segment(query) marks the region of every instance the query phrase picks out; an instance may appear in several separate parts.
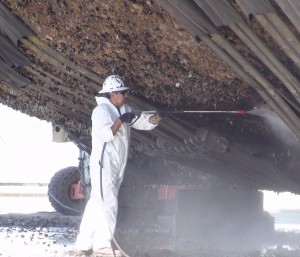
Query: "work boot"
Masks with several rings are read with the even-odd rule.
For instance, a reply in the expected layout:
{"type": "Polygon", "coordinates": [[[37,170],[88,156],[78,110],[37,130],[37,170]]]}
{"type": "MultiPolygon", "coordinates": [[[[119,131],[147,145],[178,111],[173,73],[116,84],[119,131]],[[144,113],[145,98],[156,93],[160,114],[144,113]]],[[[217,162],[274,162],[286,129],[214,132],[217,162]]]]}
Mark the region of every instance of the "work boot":
{"type": "Polygon", "coordinates": [[[93,239],[90,237],[85,235],[79,234],[77,237],[77,239],[73,250],[74,250],[75,257],[76,256],[89,256],[93,251],[93,239]]]}
{"type": "Polygon", "coordinates": [[[86,256],[90,256],[93,252],[93,251],[92,249],[86,250],[81,250],[75,249],[74,251],[74,255],[77,256],[82,256],[82,257],[86,256]]]}
{"type": "Polygon", "coordinates": [[[119,250],[114,250],[110,247],[104,247],[106,248],[94,249],[93,250],[93,254],[92,252],[91,256],[96,257],[121,257],[122,255],[121,251],[119,250]]]}

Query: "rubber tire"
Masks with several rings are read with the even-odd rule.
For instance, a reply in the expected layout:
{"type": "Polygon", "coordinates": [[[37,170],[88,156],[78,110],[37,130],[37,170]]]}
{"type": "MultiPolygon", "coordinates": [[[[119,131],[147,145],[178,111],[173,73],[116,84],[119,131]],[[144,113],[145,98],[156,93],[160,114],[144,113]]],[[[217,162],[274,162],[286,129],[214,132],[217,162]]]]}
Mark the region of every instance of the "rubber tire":
{"type": "Polygon", "coordinates": [[[55,173],[48,185],[48,195],[49,201],[54,209],[58,212],[65,215],[77,216],[81,215],[84,209],[85,205],[85,200],[74,200],[70,198],[69,193],[69,189],[72,184],[77,183],[80,179],[80,175],[78,167],[68,167],[63,169],[62,169],[55,173]]]}

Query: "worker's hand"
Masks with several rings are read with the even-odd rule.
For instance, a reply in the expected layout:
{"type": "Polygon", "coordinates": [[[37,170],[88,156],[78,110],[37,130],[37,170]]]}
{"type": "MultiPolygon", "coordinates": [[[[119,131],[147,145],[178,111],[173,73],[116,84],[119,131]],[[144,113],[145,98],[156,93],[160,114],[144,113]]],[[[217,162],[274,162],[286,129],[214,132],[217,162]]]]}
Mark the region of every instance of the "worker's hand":
{"type": "Polygon", "coordinates": [[[154,125],[156,125],[160,122],[161,118],[159,114],[155,114],[149,117],[149,122],[154,125]]]}
{"type": "Polygon", "coordinates": [[[127,112],[123,114],[118,118],[122,121],[122,123],[126,122],[127,123],[131,123],[132,121],[136,116],[134,113],[130,112],[127,112]]]}

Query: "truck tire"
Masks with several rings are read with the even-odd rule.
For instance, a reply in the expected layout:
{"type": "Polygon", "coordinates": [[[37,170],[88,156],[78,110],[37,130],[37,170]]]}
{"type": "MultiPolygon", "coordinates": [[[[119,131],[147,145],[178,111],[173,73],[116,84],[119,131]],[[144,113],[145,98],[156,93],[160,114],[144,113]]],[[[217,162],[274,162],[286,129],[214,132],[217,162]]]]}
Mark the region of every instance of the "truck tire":
{"type": "Polygon", "coordinates": [[[78,182],[80,179],[80,173],[78,167],[68,167],[63,169],[62,169],[55,173],[50,182],[48,186],[48,197],[51,204],[54,209],[58,212],[62,214],[67,215],[77,216],[81,215],[85,206],[85,200],[75,200],[70,198],[69,191],[71,185],[78,182]]]}

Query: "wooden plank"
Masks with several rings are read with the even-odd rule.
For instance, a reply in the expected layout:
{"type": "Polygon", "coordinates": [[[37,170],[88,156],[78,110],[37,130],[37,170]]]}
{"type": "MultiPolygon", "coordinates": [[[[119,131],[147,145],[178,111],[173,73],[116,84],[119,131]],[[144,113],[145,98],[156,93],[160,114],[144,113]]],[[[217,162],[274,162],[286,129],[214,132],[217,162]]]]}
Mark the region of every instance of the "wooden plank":
{"type": "Polygon", "coordinates": [[[48,62],[54,66],[55,68],[64,73],[76,79],[89,86],[94,90],[95,90],[99,91],[101,87],[93,81],[88,81],[91,80],[87,77],[82,76],[77,72],[78,71],[73,69],[69,70],[67,65],[66,64],[61,62],[58,54],[55,55],[57,56],[52,56],[47,53],[43,51],[30,41],[26,39],[22,39],[21,41],[23,45],[29,49],[40,58],[48,62]]]}
{"type": "Polygon", "coordinates": [[[30,60],[19,51],[18,50],[13,44],[4,38],[0,37],[0,58],[1,56],[6,63],[11,67],[17,67],[21,66],[30,65],[32,64],[30,60]]]}
{"type": "Polygon", "coordinates": [[[218,33],[213,35],[214,40],[227,51],[231,55],[233,59],[237,61],[246,72],[257,82],[256,86],[262,88],[265,92],[272,100],[267,104],[271,104],[273,106],[270,106],[278,115],[292,130],[300,139],[300,120],[293,111],[287,104],[281,96],[279,95],[274,87],[239,53],[221,36],[218,33]]]}
{"type": "Polygon", "coordinates": [[[246,15],[245,16],[249,18],[252,15],[257,15],[266,13],[271,12],[275,12],[275,10],[273,6],[271,4],[269,0],[236,0],[236,1],[241,8],[242,12],[246,15]]]}
{"type": "Polygon", "coordinates": [[[268,13],[264,15],[269,22],[275,27],[277,31],[282,37],[285,41],[288,46],[298,55],[294,56],[290,56],[291,59],[294,58],[294,61],[298,63],[299,63],[300,53],[300,42],[299,40],[288,27],[278,16],[277,14],[273,13],[268,13]]]}
{"type": "Polygon", "coordinates": [[[257,15],[256,18],[258,21],[266,31],[270,32],[269,33],[281,47],[286,54],[293,60],[296,65],[300,68],[300,59],[298,55],[287,43],[285,39],[277,30],[269,20],[263,15],[257,15]]]}
{"type": "Polygon", "coordinates": [[[214,24],[216,26],[226,26],[233,22],[235,23],[237,22],[241,22],[243,21],[241,17],[233,7],[229,4],[227,0],[194,0],[200,8],[201,8],[214,24]]]}
{"type": "Polygon", "coordinates": [[[38,39],[37,37],[32,36],[27,39],[50,57],[58,61],[74,70],[76,72],[82,75],[93,82],[92,85],[96,84],[96,88],[99,92],[99,84],[102,84],[104,81],[104,79],[92,72],[83,67],[76,65],[58,53],[38,39]]]}
{"type": "Polygon", "coordinates": [[[12,87],[17,88],[24,87],[28,85],[32,84],[32,82],[14,70],[12,69],[5,63],[0,59],[0,80],[4,81],[12,87]]]}
{"type": "Polygon", "coordinates": [[[181,24],[194,36],[197,35],[197,31],[201,31],[205,34],[209,34],[217,31],[211,22],[205,16],[204,12],[198,7],[194,1],[190,0],[186,1],[178,0],[156,0],[156,2],[164,8],[181,24]]]}
{"type": "Polygon", "coordinates": [[[80,90],[81,91],[75,90],[75,91],[67,87],[66,86],[63,81],[62,81],[51,74],[37,67],[35,65],[32,67],[25,67],[25,70],[35,76],[40,80],[52,86],[50,87],[56,88],[70,95],[74,98],[84,98],[86,102],[88,102],[91,106],[96,107],[96,102],[93,96],[86,94],[84,91],[80,90]],[[33,68],[38,68],[37,71],[33,68]]]}
{"type": "Polygon", "coordinates": [[[297,0],[275,0],[276,2],[280,7],[293,24],[300,33],[300,15],[299,17],[300,9],[300,2],[297,0]]]}
{"type": "Polygon", "coordinates": [[[34,35],[32,31],[19,19],[15,16],[12,13],[1,1],[0,3],[0,27],[14,44],[16,45],[14,46],[18,46],[18,41],[24,37],[34,36],[32,35],[34,35]]]}
{"type": "Polygon", "coordinates": [[[70,113],[75,112],[79,112],[84,114],[89,117],[90,115],[91,117],[92,110],[87,110],[82,106],[83,105],[75,104],[71,101],[65,97],[62,97],[52,92],[51,91],[50,89],[43,87],[37,87],[36,85],[34,86],[30,86],[30,88],[47,97],[57,102],[55,105],[59,106],[64,107],[64,106],[70,109],[71,109],[70,113]]]}
{"type": "Polygon", "coordinates": [[[293,76],[289,71],[274,55],[264,44],[254,33],[253,31],[248,28],[245,24],[241,23],[239,24],[231,24],[230,26],[232,29],[241,39],[256,55],[274,74],[276,76],[283,82],[286,87],[291,93],[300,104],[300,84],[296,77],[293,76]]]}

